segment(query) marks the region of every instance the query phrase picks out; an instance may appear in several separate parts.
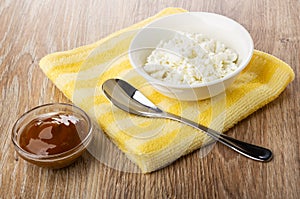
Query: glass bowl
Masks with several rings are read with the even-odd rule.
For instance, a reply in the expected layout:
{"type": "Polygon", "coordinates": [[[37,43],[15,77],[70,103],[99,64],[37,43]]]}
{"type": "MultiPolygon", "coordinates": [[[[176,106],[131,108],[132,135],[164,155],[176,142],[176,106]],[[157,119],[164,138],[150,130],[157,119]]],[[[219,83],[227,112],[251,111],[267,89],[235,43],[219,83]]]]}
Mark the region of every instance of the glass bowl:
{"type": "Polygon", "coordinates": [[[50,103],[52,104],[47,104],[36,107],[23,114],[16,122],[13,127],[11,137],[13,144],[18,155],[25,160],[38,166],[57,169],[68,166],[81,156],[89,144],[92,138],[92,126],[91,121],[87,114],[81,109],[71,104],[59,103],[50,103]],[[39,132],[36,130],[38,125],[50,125],[39,132]],[[64,147],[68,141],[71,142],[75,135],[77,142],[69,143],[68,147],[64,147]],[[45,149],[45,145],[49,146],[50,142],[54,142],[49,147],[45,149]],[[27,145],[22,144],[27,139],[27,145]],[[47,118],[51,118],[48,122],[47,118]],[[49,126],[53,124],[53,128],[49,126]],[[72,134],[69,133],[73,130],[72,134]]]}

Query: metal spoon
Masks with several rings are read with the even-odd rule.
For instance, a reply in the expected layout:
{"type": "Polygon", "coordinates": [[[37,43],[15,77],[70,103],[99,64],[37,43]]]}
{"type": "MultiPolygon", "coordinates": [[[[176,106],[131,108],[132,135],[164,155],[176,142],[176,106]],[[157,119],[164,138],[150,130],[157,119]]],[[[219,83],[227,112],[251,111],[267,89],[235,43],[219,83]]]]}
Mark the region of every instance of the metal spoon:
{"type": "Polygon", "coordinates": [[[166,118],[178,121],[202,131],[203,131],[213,138],[218,141],[241,154],[245,156],[255,160],[264,162],[272,160],[272,152],[268,149],[240,141],[219,133],[214,130],[174,114],[166,112],[160,109],[156,106],[138,90],[132,86],[128,83],[120,79],[110,79],[102,84],[102,89],[109,100],[116,106],[121,109],[130,113],[135,114],[140,116],[160,118],[166,118]]]}

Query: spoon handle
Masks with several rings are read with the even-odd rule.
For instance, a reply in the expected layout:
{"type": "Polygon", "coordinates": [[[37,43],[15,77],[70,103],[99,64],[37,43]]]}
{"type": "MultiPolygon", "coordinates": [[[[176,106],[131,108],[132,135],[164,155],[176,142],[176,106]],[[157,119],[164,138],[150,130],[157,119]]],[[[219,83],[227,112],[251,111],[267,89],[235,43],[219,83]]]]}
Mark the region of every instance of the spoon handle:
{"type": "Polygon", "coordinates": [[[272,158],[272,152],[268,149],[237,140],[235,139],[220,133],[214,130],[192,121],[170,113],[167,113],[162,116],[166,118],[178,121],[195,128],[199,130],[203,131],[208,135],[232,149],[241,154],[252,159],[259,161],[266,162],[271,160],[272,158]]]}

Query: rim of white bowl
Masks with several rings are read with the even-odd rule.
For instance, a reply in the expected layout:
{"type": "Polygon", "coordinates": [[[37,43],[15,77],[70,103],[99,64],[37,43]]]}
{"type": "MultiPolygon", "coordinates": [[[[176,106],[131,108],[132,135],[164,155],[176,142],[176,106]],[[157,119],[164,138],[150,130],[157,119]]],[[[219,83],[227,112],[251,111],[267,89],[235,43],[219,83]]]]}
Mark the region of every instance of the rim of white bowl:
{"type": "MultiPolygon", "coordinates": [[[[129,47],[129,59],[131,64],[137,71],[140,75],[141,75],[151,83],[156,83],[154,84],[175,88],[195,88],[200,87],[209,86],[223,82],[233,77],[238,75],[249,63],[253,55],[254,51],[254,45],[253,40],[250,34],[246,28],[236,21],[226,16],[214,13],[208,12],[186,12],[182,13],[174,14],[162,17],[151,22],[142,28],[135,36],[132,40],[129,47]],[[158,21],[162,20],[166,18],[169,18],[180,15],[186,15],[188,14],[195,14],[212,15],[223,18],[224,19],[239,26],[246,36],[249,42],[250,47],[250,51],[249,53],[245,58],[239,65],[237,69],[231,73],[230,73],[222,78],[211,81],[199,83],[191,85],[187,84],[176,84],[160,80],[153,77],[147,73],[143,70],[142,66],[138,66],[138,68],[134,63],[131,54],[131,52],[140,50],[141,49],[136,49],[132,50],[132,47],[134,42],[136,38],[140,33],[140,32],[146,28],[152,28],[157,29],[159,27],[148,27],[150,26],[154,23],[158,21]]],[[[173,30],[171,29],[165,28],[165,30],[173,30]]]]}

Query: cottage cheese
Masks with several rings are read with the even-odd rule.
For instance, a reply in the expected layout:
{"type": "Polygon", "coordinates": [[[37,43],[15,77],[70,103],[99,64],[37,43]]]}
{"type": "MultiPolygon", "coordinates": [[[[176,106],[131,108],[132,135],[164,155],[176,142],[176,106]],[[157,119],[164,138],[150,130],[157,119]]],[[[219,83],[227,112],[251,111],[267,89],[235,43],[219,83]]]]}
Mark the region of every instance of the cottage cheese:
{"type": "Polygon", "coordinates": [[[150,55],[147,59],[144,69],[149,75],[157,79],[168,82],[178,84],[187,84],[192,85],[204,82],[207,82],[222,78],[237,69],[238,65],[237,66],[238,54],[232,49],[227,47],[219,41],[207,37],[201,34],[179,32],[170,40],[160,42],[155,50],[150,55]]]}

